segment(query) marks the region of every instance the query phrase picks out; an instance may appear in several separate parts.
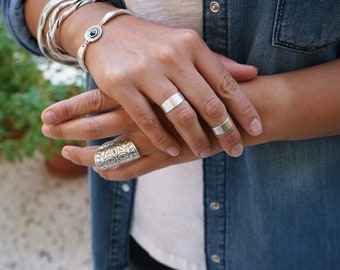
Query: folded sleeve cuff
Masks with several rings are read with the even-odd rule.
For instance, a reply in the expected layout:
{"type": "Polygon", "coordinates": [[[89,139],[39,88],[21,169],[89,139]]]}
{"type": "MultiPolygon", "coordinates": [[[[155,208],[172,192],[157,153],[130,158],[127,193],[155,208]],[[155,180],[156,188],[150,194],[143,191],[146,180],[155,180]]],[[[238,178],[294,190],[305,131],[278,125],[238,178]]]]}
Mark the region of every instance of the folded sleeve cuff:
{"type": "Polygon", "coordinates": [[[36,55],[42,55],[36,40],[29,31],[24,17],[24,0],[0,0],[1,4],[0,6],[3,15],[3,19],[10,35],[25,49],[36,55]]]}

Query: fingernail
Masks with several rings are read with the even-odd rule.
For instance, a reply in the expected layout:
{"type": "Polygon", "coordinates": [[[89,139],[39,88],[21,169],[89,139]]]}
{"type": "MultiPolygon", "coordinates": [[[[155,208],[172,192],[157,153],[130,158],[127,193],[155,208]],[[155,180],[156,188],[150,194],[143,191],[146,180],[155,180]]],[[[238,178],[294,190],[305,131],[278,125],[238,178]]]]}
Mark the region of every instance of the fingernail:
{"type": "Polygon", "coordinates": [[[262,125],[258,118],[257,118],[253,119],[253,120],[250,125],[250,129],[252,133],[252,135],[256,135],[254,136],[261,134],[263,130],[262,125]]]}
{"type": "Polygon", "coordinates": [[[202,158],[206,158],[206,157],[210,156],[211,150],[212,149],[208,148],[198,154],[198,157],[202,158]]]}
{"type": "Polygon", "coordinates": [[[166,150],[168,154],[172,156],[176,156],[179,155],[180,152],[178,148],[174,146],[170,147],[166,150]]]}
{"type": "Polygon", "coordinates": [[[44,136],[49,137],[51,137],[51,134],[50,129],[47,125],[43,125],[41,130],[44,136]]]}
{"type": "Polygon", "coordinates": [[[68,160],[70,160],[70,155],[68,151],[64,148],[63,148],[61,153],[64,158],[68,160]]]}
{"type": "Polygon", "coordinates": [[[45,111],[44,113],[43,111],[42,117],[42,121],[47,124],[53,124],[57,122],[57,119],[54,112],[52,111],[45,111]]]}
{"type": "Polygon", "coordinates": [[[232,148],[230,152],[231,152],[231,156],[236,157],[237,157],[241,155],[242,155],[243,151],[243,145],[240,143],[238,144],[232,148]]]}

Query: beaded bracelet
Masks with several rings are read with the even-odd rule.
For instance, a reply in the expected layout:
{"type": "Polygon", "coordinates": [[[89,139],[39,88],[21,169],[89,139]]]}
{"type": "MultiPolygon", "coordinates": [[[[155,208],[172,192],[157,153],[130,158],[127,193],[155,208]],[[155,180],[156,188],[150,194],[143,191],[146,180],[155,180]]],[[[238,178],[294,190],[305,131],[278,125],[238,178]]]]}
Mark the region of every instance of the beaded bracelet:
{"type": "Polygon", "coordinates": [[[117,16],[125,14],[127,15],[131,15],[133,14],[129,11],[125,9],[117,9],[108,12],[104,15],[103,19],[99,22],[99,24],[89,27],[84,36],[85,40],[78,50],[77,55],[77,59],[79,63],[79,66],[86,72],[88,72],[84,59],[85,51],[87,47],[88,44],[97,41],[101,36],[103,32],[102,26],[108,21],[117,16]]]}

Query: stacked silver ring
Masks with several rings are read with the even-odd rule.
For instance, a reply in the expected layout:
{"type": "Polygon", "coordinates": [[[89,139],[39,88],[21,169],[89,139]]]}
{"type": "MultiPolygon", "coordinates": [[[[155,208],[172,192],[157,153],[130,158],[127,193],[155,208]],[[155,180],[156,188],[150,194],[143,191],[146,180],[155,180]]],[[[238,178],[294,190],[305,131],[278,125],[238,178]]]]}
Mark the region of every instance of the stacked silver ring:
{"type": "Polygon", "coordinates": [[[99,146],[95,153],[94,158],[94,162],[98,169],[103,170],[111,169],[135,160],[139,159],[140,155],[135,145],[131,140],[127,138],[122,136],[115,139],[111,141],[105,142],[103,145],[99,146]]]}
{"type": "Polygon", "coordinates": [[[215,135],[221,135],[226,133],[230,131],[233,126],[233,123],[230,117],[228,116],[223,123],[217,126],[212,128],[212,132],[213,131],[215,135]]]}

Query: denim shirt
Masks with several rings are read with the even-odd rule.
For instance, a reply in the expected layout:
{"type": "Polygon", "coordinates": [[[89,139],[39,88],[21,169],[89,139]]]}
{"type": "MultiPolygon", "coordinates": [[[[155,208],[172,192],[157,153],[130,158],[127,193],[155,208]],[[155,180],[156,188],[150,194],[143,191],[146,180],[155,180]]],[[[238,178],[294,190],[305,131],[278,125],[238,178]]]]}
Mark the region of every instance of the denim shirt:
{"type": "MultiPolygon", "coordinates": [[[[274,142],[246,148],[243,155],[237,158],[231,158],[223,153],[204,159],[204,199],[205,245],[207,270],[335,270],[340,269],[340,136],[334,136],[317,139],[274,142]]],[[[213,1],[203,0],[203,36],[210,48],[239,62],[258,66],[260,74],[270,74],[294,70],[326,62],[340,57],[340,1],[320,0],[301,1],[293,0],[262,1],[258,0],[223,0],[213,1]]],[[[94,265],[96,270],[121,270],[126,268],[128,263],[128,239],[136,180],[116,182],[105,181],[90,169],[90,179],[94,265]]],[[[22,0],[0,0],[6,23],[14,37],[29,50],[39,54],[34,40],[30,36],[24,24],[22,12],[22,0]]],[[[124,2],[111,0],[117,7],[124,7],[124,2]]],[[[88,88],[96,87],[89,77],[88,88]]],[[[103,140],[89,142],[93,144],[101,144],[103,140]]]]}

